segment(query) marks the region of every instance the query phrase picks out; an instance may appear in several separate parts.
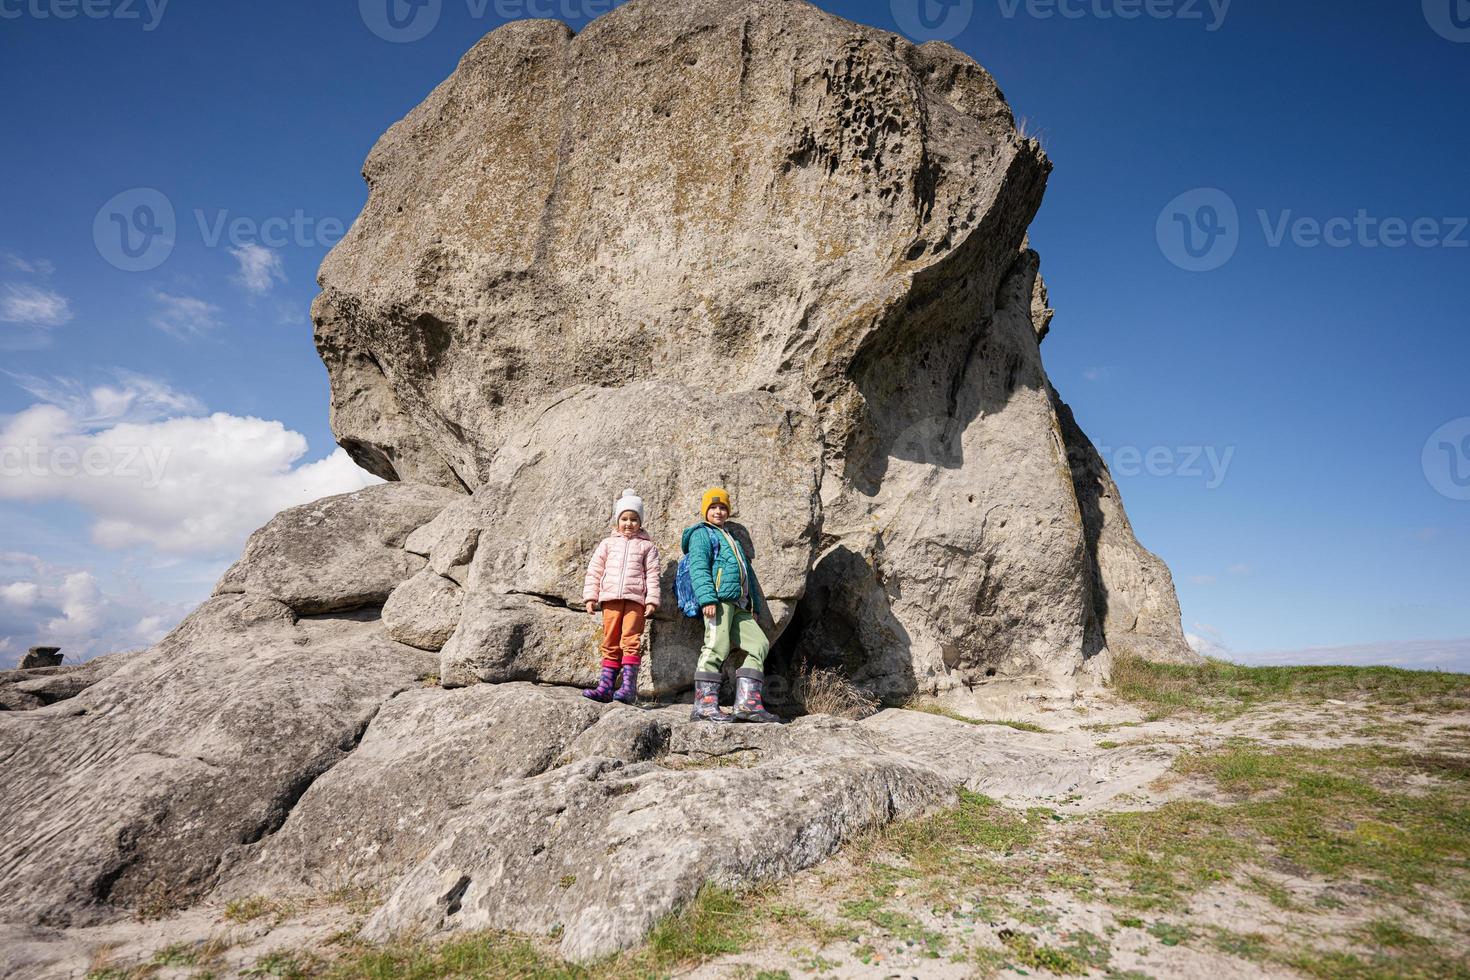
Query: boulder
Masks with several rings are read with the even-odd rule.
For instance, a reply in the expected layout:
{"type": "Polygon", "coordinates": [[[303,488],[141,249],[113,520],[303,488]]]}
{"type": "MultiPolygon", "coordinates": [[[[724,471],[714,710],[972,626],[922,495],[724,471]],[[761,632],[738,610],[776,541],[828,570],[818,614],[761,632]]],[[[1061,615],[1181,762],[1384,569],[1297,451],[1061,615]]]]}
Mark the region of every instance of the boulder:
{"type": "MultiPolygon", "coordinates": [[[[1166,572],[1134,539],[1115,497],[1101,505],[1088,464],[1074,473],[1073,439],[1039,357],[1053,314],[1026,235],[1052,166],[1038,144],[1020,134],[996,82],[968,57],[941,42],[919,45],[788,0],[632,0],[576,32],[551,20],[512,22],[481,39],[435,92],[378,140],[363,169],[370,195],[361,216],[321,266],[315,338],[333,386],[333,432],[358,462],[386,479],[426,480],[474,494],[437,528],[415,535],[408,548],[466,589],[460,628],[442,646],[446,681],[590,680],[586,623],[575,616],[579,575],[618,489],[632,485],[658,501],[649,523],[668,555],[701,487],[730,480],[752,536],[769,533],[766,514],[806,488],[765,479],[774,469],[802,469],[816,446],[820,503],[775,532],[802,545],[766,567],[779,604],[772,638],[795,626],[772,666],[838,665],[886,700],[1021,677],[1068,683],[1109,647],[1163,659],[1189,658],[1166,572]],[[801,439],[747,438],[799,419],[801,439]],[[571,487],[585,488],[586,511],[571,510],[571,487]]],[[[670,692],[690,681],[666,650],[686,656],[699,639],[665,609],[652,632],[651,690],[670,692]]]]}
{"type": "Polygon", "coordinates": [[[21,659],[17,669],[25,670],[60,666],[62,662],[62,656],[60,648],[52,646],[32,646],[21,659]]]}
{"type": "Polygon", "coordinates": [[[403,549],[408,535],[464,494],[424,484],[388,483],[286,509],[249,537],[242,557],[227,570],[215,587],[215,595],[244,593],[275,599],[303,616],[382,605],[393,589],[425,565],[421,558],[403,549]]]}
{"type": "Polygon", "coordinates": [[[460,583],[436,572],[431,568],[424,568],[395,588],[382,609],[383,624],[389,636],[398,641],[428,651],[439,651],[457,628],[463,613],[464,593],[460,583]]]}

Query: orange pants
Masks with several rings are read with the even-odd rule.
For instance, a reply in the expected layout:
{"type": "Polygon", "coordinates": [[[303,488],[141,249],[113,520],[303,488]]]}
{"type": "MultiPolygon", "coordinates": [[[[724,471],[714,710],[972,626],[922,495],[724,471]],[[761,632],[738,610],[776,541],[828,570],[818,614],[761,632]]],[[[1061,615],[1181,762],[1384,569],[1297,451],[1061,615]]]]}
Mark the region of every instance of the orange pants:
{"type": "Polygon", "coordinates": [[[644,604],[634,600],[612,600],[602,604],[603,624],[603,635],[601,645],[602,661],[604,665],[616,667],[624,663],[636,663],[640,661],[640,646],[645,620],[644,604]]]}

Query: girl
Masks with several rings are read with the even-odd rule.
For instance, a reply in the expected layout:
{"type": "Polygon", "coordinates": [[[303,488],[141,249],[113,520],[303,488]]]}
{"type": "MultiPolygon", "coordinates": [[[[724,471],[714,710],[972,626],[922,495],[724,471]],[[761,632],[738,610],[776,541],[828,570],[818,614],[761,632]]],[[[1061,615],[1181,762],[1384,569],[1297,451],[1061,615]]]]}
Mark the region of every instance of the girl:
{"type": "Polygon", "coordinates": [[[581,692],[588,698],[604,703],[612,699],[630,705],[636,701],[636,686],[640,663],[640,645],[646,617],[652,615],[661,599],[659,550],[643,527],[644,501],[629,487],[613,506],[614,531],[595,548],[584,581],[584,602],[588,614],[594,614],[598,603],[602,604],[604,633],[601,648],[602,665],[599,685],[581,692]]]}
{"type": "Polygon", "coordinates": [[[768,640],[752,614],[767,606],[754,572],[741,545],[724,527],[732,513],[727,491],[714,487],[704,493],[701,505],[702,522],[684,530],[681,543],[684,553],[688,555],[690,581],[704,617],[705,628],[704,643],[696,669],[694,706],[691,719],[719,722],[741,721],[767,723],[781,720],[763,708],[763,666],[768,650],[768,640]],[[733,719],[721,712],[718,701],[721,682],[721,669],[732,647],[743,650],[746,658],[737,673],[737,688],[733,719]]]}

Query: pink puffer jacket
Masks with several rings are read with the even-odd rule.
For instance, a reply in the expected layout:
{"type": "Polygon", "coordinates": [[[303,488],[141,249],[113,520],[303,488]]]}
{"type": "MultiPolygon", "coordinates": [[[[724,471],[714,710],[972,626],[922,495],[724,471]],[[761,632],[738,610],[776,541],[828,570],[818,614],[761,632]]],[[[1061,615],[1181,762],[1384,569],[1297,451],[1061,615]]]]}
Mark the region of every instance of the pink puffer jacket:
{"type": "Polygon", "coordinates": [[[657,606],[661,601],[660,578],[661,568],[658,548],[646,531],[641,530],[634,537],[628,538],[619,533],[614,533],[599,543],[593,555],[584,580],[583,600],[602,602],[617,600],[632,600],[657,606]]]}

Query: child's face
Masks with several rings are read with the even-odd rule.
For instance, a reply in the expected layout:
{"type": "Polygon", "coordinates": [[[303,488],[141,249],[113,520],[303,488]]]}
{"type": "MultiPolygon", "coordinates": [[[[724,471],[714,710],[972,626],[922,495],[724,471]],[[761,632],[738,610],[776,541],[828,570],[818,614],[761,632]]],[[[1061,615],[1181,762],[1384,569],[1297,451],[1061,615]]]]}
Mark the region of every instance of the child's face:
{"type": "Polygon", "coordinates": [[[714,502],[708,509],[706,513],[706,517],[709,522],[717,527],[723,525],[729,516],[729,509],[723,502],[714,502]]]}
{"type": "Polygon", "coordinates": [[[636,512],[629,510],[623,512],[618,516],[615,526],[618,532],[627,537],[631,537],[637,534],[641,527],[641,521],[636,512]]]}

